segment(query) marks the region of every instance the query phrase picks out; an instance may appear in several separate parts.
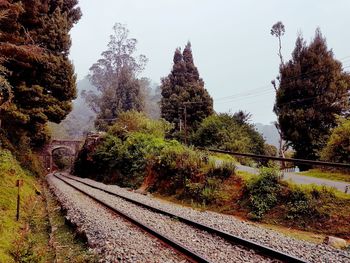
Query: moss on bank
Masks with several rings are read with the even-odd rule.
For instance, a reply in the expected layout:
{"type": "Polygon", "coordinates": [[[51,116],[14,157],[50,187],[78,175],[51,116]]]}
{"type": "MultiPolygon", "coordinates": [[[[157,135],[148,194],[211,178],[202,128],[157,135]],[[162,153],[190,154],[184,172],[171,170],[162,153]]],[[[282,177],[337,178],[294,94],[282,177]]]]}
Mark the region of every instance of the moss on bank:
{"type": "MultiPolygon", "coordinates": [[[[45,190],[45,186],[41,183],[41,179],[24,170],[9,151],[0,149],[0,263],[4,262],[8,263],[15,262],[54,262],[56,257],[56,252],[53,245],[50,241],[51,230],[45,198],[41,193],[45,190]],[[17,193],[16,180],[23,179],[23,185],[20,190],[21,198],[20,220],[16,222],[16,213],[17,193]]],[[[84,243],[77,242],[71,229],[67,228],[64,224],[64,218],[58,212],[53,210],[54,217],[57,222],[56,228],[58,229],[57,234],[63,237],[56,239],[56,246],[61,247],[65,247],[65,253],[72,252],[71,257],[64,257],[60,262],[96,262],[88,260],[95,259],[88,253],[84,243]]],[[[48,200],[49,204],[55,202],[51,196],[48,200]]]]}

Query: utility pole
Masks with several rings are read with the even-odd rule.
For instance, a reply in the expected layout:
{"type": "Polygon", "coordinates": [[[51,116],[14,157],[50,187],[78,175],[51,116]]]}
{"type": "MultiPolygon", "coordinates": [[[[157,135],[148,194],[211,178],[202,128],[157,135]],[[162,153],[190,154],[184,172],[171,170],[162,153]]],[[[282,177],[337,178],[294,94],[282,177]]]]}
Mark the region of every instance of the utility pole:
{"type": "Polygon", "coordinates": [[[196,102],[191,102],[187,101],[189,102],[185,102],[183,103],[184,109],[184,124],[185,136],[184,141],[187,146],[188,134],[187,117],[187,105],[194,104],[200,104],[204,103],[202,101],[196,102]]]}

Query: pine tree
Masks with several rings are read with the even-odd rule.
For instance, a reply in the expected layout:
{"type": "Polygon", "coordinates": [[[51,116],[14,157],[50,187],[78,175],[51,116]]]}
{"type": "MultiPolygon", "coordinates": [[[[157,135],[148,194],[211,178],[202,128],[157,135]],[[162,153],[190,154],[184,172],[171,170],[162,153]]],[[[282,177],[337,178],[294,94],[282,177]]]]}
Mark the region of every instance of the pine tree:
{"type": "Polygon", "coordinates": [[[0,21],[0,51],[5,60],[4,65],[9,71],[7,78],[13,93],[13,105],[2,113],[3,128],[13,143],[17,143],[25,137],[29,139],[33,146],[40,146],[49,138],[45,126],[48,121],[59,122],[71,111],[71,100],[75,98],[76,90],[75,84],[76,80],[73,67],[68,57],[71,44],[69,31],[81,16],[80,9],[76,7],[77,0],[60,1],[52,0],[32,0],[12,1],[1,1],[0,8],[0,13],[6,13],[6,18],[0,21]]]}
{"type": "Polygon", "coordinates": [[[280,81],[276,96],[276,101],[274,110],[278,117],[278,122],[281,129],[283,138],[295,149],[297,158],[314,159],[319,159],[319,152],[325,144],[329,135],[331,129],[337,125],[337,116],[345,114],[349,109],[350,76],[342,68],[342,64],[334,58],[333,52],[327,48],[326,41],[319,29],[317,29],[313,40],[308,46],[300,35],[297,39],[295,48],[290,61],[280,66],[280,81]]]}
{"type": "Polygon", "coordinates": [[[186,107],[186,125],[189,131],[195,130],[196,128],[202,120],[213,113],[213,101],[207,91],[204,87],[204,83],[200,76],[197,68],[194,64],[190,41],[189,41],[182,53],[179,48],[175,50],[173,61],[173,68],[168,77],[162,79],[161,90],[162,97],[161,102],[161,116],[168,121],[175,124],[175,132],[180,131],[180,120],[184,121],[185,118],[184,113],[186,107]]]}

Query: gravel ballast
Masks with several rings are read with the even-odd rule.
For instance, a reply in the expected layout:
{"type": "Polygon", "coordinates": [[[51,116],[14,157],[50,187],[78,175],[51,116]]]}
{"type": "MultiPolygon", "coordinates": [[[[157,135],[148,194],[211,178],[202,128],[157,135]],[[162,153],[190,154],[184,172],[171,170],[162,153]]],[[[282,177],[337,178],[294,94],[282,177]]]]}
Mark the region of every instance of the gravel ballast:
{"type": "MultiPolygon", "coordinates": [[[[324,244],[316,244],[309,242],[298,240],[284,235],[275,231],[271,230],[243,221],[231,216],[208,211],[203,212],[161,200],[148,195],[142,195],[114,185],[106,185],[89,179],[85,179],[71,176],[74,178],[90,184],[115,193],[144,203],[149,205],[191,220],[196,221],[221,230],[226,231],[232,234],[267,246],[302,259],[309,262],[350,262],[350,255],[349,251],[335,249],[324,244]]],[[[255,262],[253,261],[241,261],[244,262],[255,262]]]]}
{"type": "MultiPolygon", "coordinates": [[[[98,199],[116,208],[126,214],[140,221],[156,230],[162,234],[167,236],[186,246],[198,254],[202,255],[211,262],[272,262],[272,260],[257,254],[253,250],[251,251],[247,250],[246,248],[234,245],[215,235],[210,234],[205,231],[190,226],[175,219],[169,217],[149,210],[133,204],[122,199],[100,191],[75,181],[69,179],[69,183],[88,193],[98,199]]],[[[64,178],[62,179],[66,180],[69,178],[64,178]]]]}
{"type": "Polygon", "coordinates": [[[77,230],[85,235],[92,250],[101,257],[101,262],[188,262],[188,260],[163,244],[159,241],[120,217],[109,211],[89,198],[53,176],[48,174],[47,179],[50,187],[60,202],[62,206],[67,212],[67,219],[77,226],[77,230]]]}

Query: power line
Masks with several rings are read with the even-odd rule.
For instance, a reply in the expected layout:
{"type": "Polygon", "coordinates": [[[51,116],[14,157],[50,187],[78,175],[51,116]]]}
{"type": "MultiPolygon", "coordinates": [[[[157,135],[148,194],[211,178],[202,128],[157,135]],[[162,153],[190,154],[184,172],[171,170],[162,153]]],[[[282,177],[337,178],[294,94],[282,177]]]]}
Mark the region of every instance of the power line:
{"type": "MultiPolygon", "coordinates": [[[[249,96],[250,94],[254,94],[258,95],[260,92],[264,92],[268,90],[271,90],[271,84],[267,85],[266,85],[259,88],[255,88],[244,92],[240,92],[235,94],[223,97],[216,98],[215,101],[226,100],[234,98],[239,96],[243,97],[245,96],[249,96]]],[[[319,69],[308,72],[291,77],[287,78],[284,78],[283,81],[289,81],[286,83],[287,85],[293,82],[290,80],[297,80],[302,77],[315,75],[321,73],[323,69],[327,68],[328,67],[324,66],[319,69]]],[[[346,60],[350,59],[350,55],[342,58],[339,60],[346,60]]],[[[349,68],[350,66],[343,66],[342,69],[343,71],[345,68],[349,68]]]]}
{"type": "MultiPolygon", "coordinates": [[[[261,90],[254,93],[252,93],[253,91],[258,89],[253,89],[248,92],[244,93],[238,93],[235,95],[224,97],[218,99],[214,99],[214,101],[229,99],[228,101],[221,102],[221,104],[224,104],[242,100],[244,99],[248,99],[253,98],[259,96],[266,95],[271,93],[275,93],[274,89],[269,88],[268,90],[266,89],[261,90]],[[238,94],[247,94],[245,95],[241,95],[241,96],[238,94]]],[[[318,74],[322,72],[321,70],[317,70],[302,74],[301,74],[295,77],[287,78],[283,79],[285,80],[294,79],[293,81],[284,82],[285,85],[288,85],[294,82],[294,80],[298,77],[305,76],[309,76],[309,78],[314,75],[318,74]]],[[[343,70],[347,68],[350,68],[350,64],[341,68],[343,70]]],[[[308,79],[308,78],[303,78],[303,80],[308,79]]]]}

